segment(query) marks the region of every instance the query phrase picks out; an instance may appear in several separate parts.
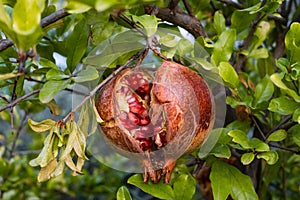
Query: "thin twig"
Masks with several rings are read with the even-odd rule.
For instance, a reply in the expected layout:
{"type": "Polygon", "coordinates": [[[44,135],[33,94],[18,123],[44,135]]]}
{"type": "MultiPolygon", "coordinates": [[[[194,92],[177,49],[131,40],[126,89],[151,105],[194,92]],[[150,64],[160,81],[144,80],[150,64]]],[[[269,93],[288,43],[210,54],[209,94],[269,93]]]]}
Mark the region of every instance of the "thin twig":
{"type": "Polygon", "coordinates": [[[284,117],[281,122],[274,127],[269,131],[266,133],[266,138],[275,131],[279,129],[281,128],[279,127],[281,127],[292,118],[292,115],[287,115],[289,116],[284,117]]]}
{"type": "Polygon", "coordinates": [[[169,5],[168,3],[168,8],[171,10],[175,10],[178,5],[178,4],[180,0],[170,0],[169,5]]]}
{"type": "Polygon", "coordinates": [[[260,127],[255,117],[251,115],[251,118],[259,132],[265,142],[266,138],[266,137],[264,133],[260,127]]]}
{"type": "Polygon", "coordinates": [[[93,97],[98,90],[106,84],[120,72],[124,69],[129,67],[130,64],[135,60],[144,54],[144,51],[148,50],[145,48],[143,49],[133,56],[123,65],[117,69],[105,79],[92,90],[77,106],[71,110],[71,112],[65,116],[62,121],[65,123],[68,119],[71,116],[86,102],[93,97]]]}
{"type": "Polygon", "coordinates": [[[8,104],[5,105],[0,108],[0,112],[2,112],[2,111],[14,106],[23,100],[40,92],[41,89],[37,89],[23,96],[16,99],[8,104]]]}
{"type": "Polygon", "coordinates": [[[183,0],[184,5],[189,15],[193,17],[195,16],[190,5],[189,6],[188,0],[183,0]]]}
{"type": "Polygon", "coordinates": [[[20,122],[20,125],[16,131],[16,134],[13,141],[11,148],[9,149],[9,153],[8,158],[11,159],[13,157],[15,148],[16,148],[17,141],[21,133],[22,128],[24,127],[23,125],[26,119],[26,113],[25,113],[20,122]]]}
{"type": "Polygon", "coordinates": [[[217,0],[219,1],[226,4],[226,5],[239,9],[243,9],[243,6],[240,4],[236,2],[229,0],[217,0]]]}
{"type": "MultiPolygon", "coordinates": [[[[252,22],[250,26],[250,30],[248,35],[246,39],[244,40],[243,45],[241,49],[241,51],[249,49],[250,43],[253,37],[256,30],[257,26],[262,19],[263,19],[265,15],[263,15],[263,17],[261,12],[258,12],[253,22],[252,22]]],[[[239,54],[238,57],[238,59],[235,65],[235,69],[238,71],[242,71],[240,70],[243,69],[243,68],[248,57],[243,54],[239,54]]],[[[260,7],[263,7],[265,5],[266,1],[267,0],[263,0],[261,3],[260,7]]]]}
{"type": "MultiPolygon", "coordinates": [[[[87,95],[87,94],[80,91],[74,90],[75,89],[66,88],[63,90],[67,91],[80,95],[84,96],[87,95]]],[[[38,80],[31,77],[26,77],[25,79],[28,81],[30,81],[38,83],[44,84],[47,82],[39,80],[38,80]]]]}
{"type": "Polygon", "coordinates": [[[281,146],[275,144],[269,143],[268,145],[272,147],[280,149],[291,152],[296,154],[300,154],[300,151],[298,150],[292,149],[287,147],[281,146]]]}

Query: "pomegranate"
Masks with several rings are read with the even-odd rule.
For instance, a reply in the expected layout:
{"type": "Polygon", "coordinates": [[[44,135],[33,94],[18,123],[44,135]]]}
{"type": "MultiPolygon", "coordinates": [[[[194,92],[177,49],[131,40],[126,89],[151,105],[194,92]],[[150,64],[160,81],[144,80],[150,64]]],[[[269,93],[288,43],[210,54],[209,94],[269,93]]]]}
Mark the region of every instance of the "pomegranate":
{"type": "Polygon", "coordinates": [[[190,69],[177,63],[168,61],[164,61],[155,73],[151,74],[140,68],[130,69],[126,69],[121,72],[100,90],[96,103],[97,111],[104,122],[101,126],[102,131],[108,140],[119,153],[125,156],[139,158],[142,162],[145,170],[144,177],[144,182],[148,181],[148,176],[155,184],[165,175],[165,182],[168,183],[177,158],[185,154],[189,153],[200,147],[208,135],[214,123],[214,101],[210,90],[206,83],[200,76],[190,69]]]}

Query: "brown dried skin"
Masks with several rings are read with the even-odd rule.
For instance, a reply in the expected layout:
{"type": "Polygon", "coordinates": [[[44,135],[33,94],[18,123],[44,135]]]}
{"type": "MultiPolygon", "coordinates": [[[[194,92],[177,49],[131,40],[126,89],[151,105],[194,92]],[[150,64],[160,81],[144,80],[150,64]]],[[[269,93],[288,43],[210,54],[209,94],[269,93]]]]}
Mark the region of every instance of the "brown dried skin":
{"type": "Polygon", "coordinates": [[[108,84],[102,88],[97,99],[96,106],[100,116],[105,122],[101,127],[108,140],[113,144],[120,153],[126,156],[130,156],[130,153],[144,153],[142,157],[142,161],[145,168],[144,181],[147,181],[149,176],[153,182],[158,182],[163,175],[165,175],[165,182],[168,183],[177,158],[183,154],[192,152],[203,143],[213,125],[214,117],[214,105],[211,93],[205,81],[193,71],[179,64],[167,61],[164,61],[160,67],[155,73],[154,78],[142,70],[134,70],[128,69],[124,70],[119,74],[108,84]]]}
{"type": "MultiPolygon", "coordinates": [[[[178,124],[177,122],[178,116],[184,113],[190,116],[187,116],[183,126],[188,127],[196,125],[195,135],[185,153],[189,153],[200,147],[201,145],[207,137],[214,123],[214,101],[210,90],[205,81],[193,71],[186,67],[174,62],[164,61],[156,73],[153,89],[153,93],[155,94],[159,102],[170,102],[165,105],[165,109],[168,113],[169,118],[168,122],[174,126],[169,125],[168,131],[172,131],[168,138],[171,140],[179,134],[186,134],[186,132],[175,132],[179,127],[173,127],[178,124]],[[171,85],[176,88],[176,94],[178,101],[174,102],[174,94],[170,94],[169,89],[163,86],[169,86],[171,85]],[[178,111],[178,107],[180,107],[181,111],[178,111]],[[198,119],[196,122],[192,119],[198,119]]],[[[182,130],[188,129],[186,128],[182,130]]]]}

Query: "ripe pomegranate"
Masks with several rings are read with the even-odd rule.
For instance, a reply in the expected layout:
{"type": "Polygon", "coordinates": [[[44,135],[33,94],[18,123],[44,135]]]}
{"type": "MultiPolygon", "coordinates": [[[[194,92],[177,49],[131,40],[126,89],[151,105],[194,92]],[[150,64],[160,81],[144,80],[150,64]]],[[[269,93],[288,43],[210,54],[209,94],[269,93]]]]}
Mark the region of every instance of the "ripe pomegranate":
{"type": "Polygon", "coordinates": [[[144,178],[144,182],[148,181],[149,176],[152,181],[156,183],[165,175],[165,182],[168,183],[177,158],[182,155],[189,153],[200,147],[209,133],[214,123],[214,103],[212,95],[209,88],[204,80],[192,70],[186,67],[176,63],[165,60],[153,75],[140,68],[130,69],[126,69],[121,72],[100,90],[96,103],[96,107],[100,117],[106,122],[101,124],[101,128],[108,141],[113,145],[116,150],[123,155],[132,158],[137,158],[141,160],[145,169],[144,178]]]}

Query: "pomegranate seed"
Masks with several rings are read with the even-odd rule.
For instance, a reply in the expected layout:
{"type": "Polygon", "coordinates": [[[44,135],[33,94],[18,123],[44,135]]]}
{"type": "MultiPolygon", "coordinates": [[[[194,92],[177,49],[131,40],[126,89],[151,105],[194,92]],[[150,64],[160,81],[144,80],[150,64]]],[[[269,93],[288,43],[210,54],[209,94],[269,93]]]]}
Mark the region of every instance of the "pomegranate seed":
{"type": "Polygon", "coordinates": [[[139,79],[142,79],[143,77],[141,73],[136,73],[136,77],[139,79]]]}
{"type": "Polygon", "coordinates": [[[127,101],[129,104],[137,101],[137,99],[132,95],[131,94],[130,98],[127,99],[127,101]]]}
{"type": "Polygon", "coordinates": [[[141,127],[141,131],[145,133],[150,133],[151,131],[150,127],[146,126],[142,126],[144,127],[141,127]]]}
{"type": "Polygon", "coordinates": [[[148,140],[144,139],[140,139],[140,147],[141,147],[143,151],[145,151],[149,149],[150,149],[152,142],[148,140]]]}
{"type": "Polygon", "coordinates": [[[147,94],[142,98],[146,101],[149,101],[150,100],[150,96],[147,94]]]}
{"type": "Polygon", "coordinates": [[[129,106],[130,111],[137,114],[142,114],[145,110],[145,108],[140,104],[138,104],[134,106],[130,105],[129,106]]]}
{"type": "Polygon", "coordinates": [[[140,124],[138,125],[144,125],[144,126],[149,124],[150,123],[150,119],[151,118],[148,117],[140,119],[140,124]]]}
{"type": "Polygon", "coordinates": [[[139,117],[134,114],[135,113],[129,112],[128,115],[129,120],[135,124],[139,124],[140,123],[140,119],[138,118],[139,117]]]}

